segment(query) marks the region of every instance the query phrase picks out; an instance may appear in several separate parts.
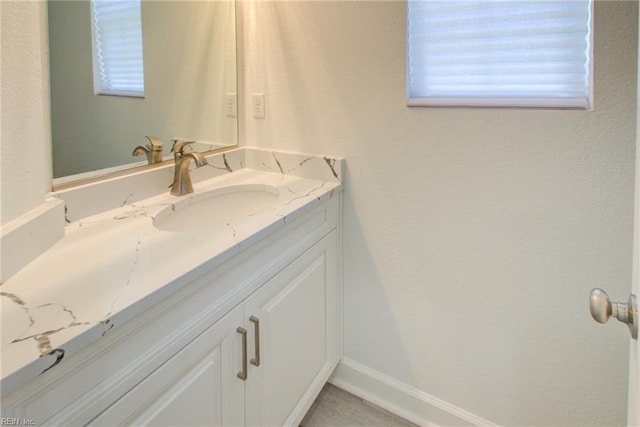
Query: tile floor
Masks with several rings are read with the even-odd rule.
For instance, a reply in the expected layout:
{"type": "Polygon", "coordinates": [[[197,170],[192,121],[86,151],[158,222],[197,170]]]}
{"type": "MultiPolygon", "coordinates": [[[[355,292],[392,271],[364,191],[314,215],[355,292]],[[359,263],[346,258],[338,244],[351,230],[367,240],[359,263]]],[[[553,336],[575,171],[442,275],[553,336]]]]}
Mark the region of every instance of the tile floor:
{"type": "Polygon", "coordinates": [[[415,427],[416,425],[399,417],[333,385],[327,383],[300,424],[301,427],[348,426],[365,426],[372,427],[376,426],[393,427],[415,427]]]}

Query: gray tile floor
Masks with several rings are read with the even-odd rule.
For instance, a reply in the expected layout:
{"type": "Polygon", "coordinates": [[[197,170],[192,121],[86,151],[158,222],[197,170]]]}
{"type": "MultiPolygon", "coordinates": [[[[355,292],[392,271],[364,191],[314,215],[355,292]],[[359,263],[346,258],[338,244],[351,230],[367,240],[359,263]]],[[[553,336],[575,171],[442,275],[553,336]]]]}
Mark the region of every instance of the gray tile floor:
{"type": "Polygon", "coordinates": [[[348,426],[364,426],[407,427],[416,425],[411,423],[337,387],[327,383],[300,424],[301,427],[348,426]]]}

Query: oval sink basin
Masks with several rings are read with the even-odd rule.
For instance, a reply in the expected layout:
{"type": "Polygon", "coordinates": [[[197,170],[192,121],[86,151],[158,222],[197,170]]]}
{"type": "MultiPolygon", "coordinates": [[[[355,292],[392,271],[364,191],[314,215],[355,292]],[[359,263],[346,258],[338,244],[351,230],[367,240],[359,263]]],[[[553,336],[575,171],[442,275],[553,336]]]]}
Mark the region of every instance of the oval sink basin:
{"type": "Polygon", "coordinates": [[[159,212],[154,219],[154,226],[160,230],[176,232],[194,231],[223,226],[229,223],[238,221],[268,210],[274,207],[279,196],[278,188],[262,185],[241,185],[239,186],[227,187],[196,195],[191,198],[179,201],[159,212]]]}

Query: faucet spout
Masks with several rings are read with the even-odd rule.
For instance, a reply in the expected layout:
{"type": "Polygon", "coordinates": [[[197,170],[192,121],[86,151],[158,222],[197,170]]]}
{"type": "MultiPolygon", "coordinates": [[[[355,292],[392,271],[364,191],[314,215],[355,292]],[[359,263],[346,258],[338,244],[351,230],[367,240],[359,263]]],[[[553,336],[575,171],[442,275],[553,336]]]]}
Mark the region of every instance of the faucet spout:
{"type": "Polygon", "coordinates": [[[133,156],[147,155],[149,161],[150,159],[151,147],[147,146],[140,145],[140,146],[135,147],[132,153],[133,156]]]}
{"type": "Polygon", "coordinates": [[[185,154],[179,153],[181,154],[176,153],[175,160],[174,178],[170,193],[171,195],[180,196],[192,193],[193,192],[193,188],[191,180],[189,167],[190,165],[190,160],[193,160],[197,168],[207,165],[208,162],[204,155],[198,152],[190,152],[185,154]]]}
{"type": "Polygon", "coordinates": [[[162,161],[162,141],[156,137],[150,136],[146,136],[150,143],[145,145],[141,145],[134,148],[132,155],[135,156],[146,155],[148,164],[152,164],[157,163],[162,161]]]}
{"type": "MultiPolygon", "coordinates": [[[[184,154],[183,157],[185,157],[192,158],[198,168],[204,166],[208,164],[207,160],[202,153],[198,152],[189,152],[191,153],[184,154]]],[[[182,162],[184,164],[188,164],[187,160],[182,162]]]]}

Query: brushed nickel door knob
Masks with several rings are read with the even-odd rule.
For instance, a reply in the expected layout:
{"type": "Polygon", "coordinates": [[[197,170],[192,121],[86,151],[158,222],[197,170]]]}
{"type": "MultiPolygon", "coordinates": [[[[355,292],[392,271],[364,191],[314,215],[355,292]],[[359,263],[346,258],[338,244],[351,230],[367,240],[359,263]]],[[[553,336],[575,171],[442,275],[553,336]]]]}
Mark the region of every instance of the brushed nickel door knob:
{"type": "Polygon", "coordinates": [[[635,294],[630,294],[627,303],[611,302],[606,292],[600,288],[591,289],[589,301],[590,311],[593,318],[600,323],[606,323],[610,317],[614,317],[621,322],[627,324],[633,339],[637,339],[638,335],[638,313],[637,300],[635,294]]]}

